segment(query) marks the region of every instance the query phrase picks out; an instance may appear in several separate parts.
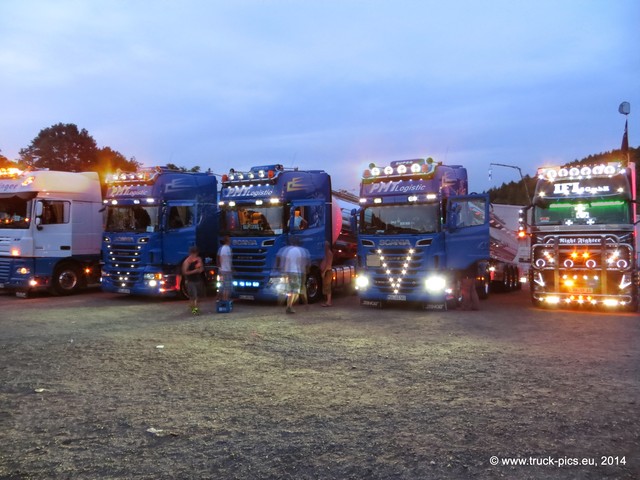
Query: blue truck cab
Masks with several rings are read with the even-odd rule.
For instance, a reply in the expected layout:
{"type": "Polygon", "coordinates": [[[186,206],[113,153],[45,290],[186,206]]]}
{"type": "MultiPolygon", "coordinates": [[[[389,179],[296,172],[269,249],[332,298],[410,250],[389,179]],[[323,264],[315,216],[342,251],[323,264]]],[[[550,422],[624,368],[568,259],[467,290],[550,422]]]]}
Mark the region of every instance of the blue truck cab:
{"type": "Polygon", "coordinates": [[[163,167],[152,167],[129,173],[119,172],[107,178],[107,187],[104,203],[107,214],[103,237],[102,290],[109,292],[138,295],[159,296],[187,296],[180,271],[180,267],[191,246],[196,245],[204,261],[207,279],[212,283],[215,276],[214,261],[218,246],[217,189],[217,179],[212,173],[192,173],[173,170],[163,167]]]}
{"type": "MultiPolygon", "coordinates": [[[[234,297],[247,300],[276,301],[284,296],[284,288],[276,268],[276,258],[279,250],[288,245],[291,236],[297,236],[301,246],[309,251],[312,265],[307,278],[307,292],[310,303],[322,299],[319,264],[324,256],[324,242],[329,241],[334,249],[338,247],[342,253],[346,250],[344,242],[348,242],[348,235],[341,235],[343,225],[341,209],[338,201],[332,198],[331,179],[327,172],[320,170],[301,171],[297,169],[286,169],[281,165],[254,166],[248,171],[242,172],[231,169],[228,175],[223,175],[220,199],[220,234],[229,236],[232,251],[234,276],[234,297]]],[[[355,276],[354,265],[347,265],[343,254],[335,253],[333,287],[351,285],[355,276]]]]}
{"type": "Polygon", "coordinates": [[[489,200],[486,194],[468,194],[467,169],[458,165],[446,166],[429,159],[396,160],[383,168],[371,164],[362,176],[360,192],[360,208],[358,212],[358,268],[357,288],[362,305],[380,306],[393,302],[422,304],[426,308],[445,308],[457,305],[460,299],[461,279],[471,276],[483,285],[489,282],[488,270],[490,237],[489,232],[489,200]]]}

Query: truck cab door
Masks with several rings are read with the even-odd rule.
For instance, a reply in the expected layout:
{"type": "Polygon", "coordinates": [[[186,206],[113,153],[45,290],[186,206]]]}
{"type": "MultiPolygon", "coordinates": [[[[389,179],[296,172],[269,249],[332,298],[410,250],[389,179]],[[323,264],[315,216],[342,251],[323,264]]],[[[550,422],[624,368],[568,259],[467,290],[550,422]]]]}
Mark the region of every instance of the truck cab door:
{"type": "MultiPolygon", "coordinates": [[[[163,257],[162,261],[166,264],[178,264],[188,255],[188,251],[191,246],[196,244],[196,212],[193,202],[171,202],[166,204],[163,214],[163,237],[162,247],[163,257]]],[[[161,259],[156,259],[157,263],[161,259]]]]}
{"type": "Polygon", "coordinates": [[[38,231],[34,236],[34,256],[39,257],[53,257],[58,258],[72,256],[72,231],[71,202],[66,200],[39,200],[36,201],[34,215],[34,222],[38,231]]]}
{"type": "Polygon", "coordinates": [[[312,200],[299,200],[291,202],[290,214],[287,221],[288,230],[291,235],[299,236],[302,246],[312,252],[316,250],[320,251],[324,251],[323,241],[327,238],[331,238],[330,234],[326,237],[325,232],[330,232],[331,224],[330,220],[331,210],[322,199],[316,199],[312,200]],[[295,211],[300,212],[301,221],[295,218],[295,211]]]}
{"type": "Polygon", "coordinates": [[[447,252],[446,266],[450,269],[466,269],[477,261],[488,260],[490,255],[489,198],[485,193],[476,195],[454,196],[447,198],[446,217],[445,248],[447,252]]]}

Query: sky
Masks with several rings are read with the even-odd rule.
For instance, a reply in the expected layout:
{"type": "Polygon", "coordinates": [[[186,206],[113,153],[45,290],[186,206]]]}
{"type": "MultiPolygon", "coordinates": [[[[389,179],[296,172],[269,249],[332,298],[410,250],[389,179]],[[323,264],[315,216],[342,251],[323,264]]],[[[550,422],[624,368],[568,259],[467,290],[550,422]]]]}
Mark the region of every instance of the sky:
{"type": "Polygon", "coordinates": [[[640,145],[640,0],[412,0],[126,0],[0,0],[0,154],[17,160],[21,148],[27,148],[42,129],[66,122],[87,130],[100,147],[109,147],[148,166],[172,164],[221,173],[275,163],[302,169],[323,169],[332,175],[333,187],[357,193],[362,172],[371,162],[384,166],[394,160],[430,157],[447,165],[463,165],[468,169],[470,190],[480,192],[520,178],[520,173],[533,175],[539,166],[559,164],[619,148],[627,118],[630,146],[640,145]],[[628,118],[617,111],[623,100],[632,105],[628,118]],[[520,168],[494,167],[489,179],[491,162],[520,168]]]}

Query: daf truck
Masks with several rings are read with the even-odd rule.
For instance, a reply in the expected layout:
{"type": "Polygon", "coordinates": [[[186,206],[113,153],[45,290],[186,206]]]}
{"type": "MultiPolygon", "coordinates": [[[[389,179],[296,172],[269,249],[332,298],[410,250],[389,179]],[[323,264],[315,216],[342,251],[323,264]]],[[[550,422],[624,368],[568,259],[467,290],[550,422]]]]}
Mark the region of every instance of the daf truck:
{"type": "Polygon", "coordinates": [[[103,224],[101,187],[98,174],[94,172],[79,173],[44,170],[22,170],[18,168],[1,168],[0,173],[0,289],[14,292],[19,296],[27,296],[33,292],[46,291],[60,295],[72,294],[87,286],[99,285],[101,240],[103,224]]]}

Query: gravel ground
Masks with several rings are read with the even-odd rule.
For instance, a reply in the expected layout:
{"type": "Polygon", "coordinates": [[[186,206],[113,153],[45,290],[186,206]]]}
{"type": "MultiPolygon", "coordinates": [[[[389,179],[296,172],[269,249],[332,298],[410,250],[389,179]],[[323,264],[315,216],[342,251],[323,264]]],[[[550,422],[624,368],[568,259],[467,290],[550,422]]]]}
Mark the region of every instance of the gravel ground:
{"type": "Polygon", "coordinates": [[[640,479],[640,326],[638,314],[540,310],[531,307],[525,291],[495,295],[482,303],[480,311],[426,311],[407,308],[372,309],[360,307],[356,296],[337,295],[333,308],[298,307],[296,315],[286,315],[279,306],[237,302],[231,314],[215,314],[213,299],[206,299],[201,317],[188,315],[186,302],[116,296],[96,291],[72,297],[38,297],[24,300],[0,294],[0,479],[407,479],[452,478],[640,479]]]}

